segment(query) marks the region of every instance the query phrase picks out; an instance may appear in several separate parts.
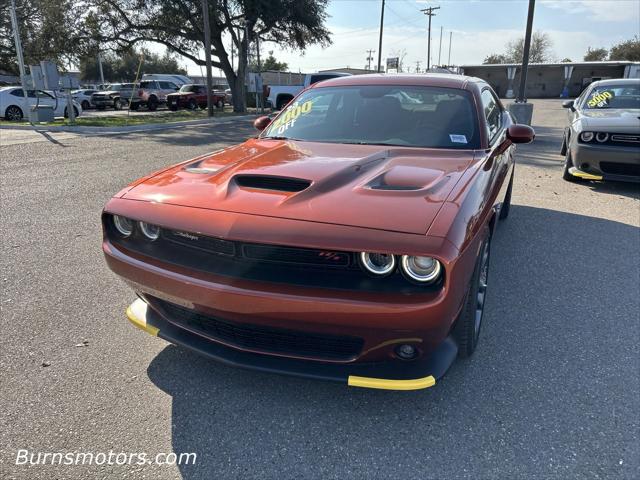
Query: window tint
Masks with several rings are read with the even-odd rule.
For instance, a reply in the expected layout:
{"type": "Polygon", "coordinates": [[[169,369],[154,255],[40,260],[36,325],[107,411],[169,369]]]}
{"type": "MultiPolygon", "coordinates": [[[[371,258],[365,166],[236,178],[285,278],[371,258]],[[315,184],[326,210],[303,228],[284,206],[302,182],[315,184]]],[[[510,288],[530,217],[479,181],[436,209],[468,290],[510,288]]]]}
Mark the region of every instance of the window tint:
{"type": "Polygon", "coordinates": [[[312,85],[318,82],[329,79],[336,78],[336,75],[332,74],[319,74],[315,75],[310,76],[310,85],[312,85]]]}
{"type": "Polygon", "coordinates": [[[159,82],[161,90],[162,89],[169,89],[173,90],[177,89],[177,86],[172,82],[165,81],[161,81],[159,82]]]}
{"type": "Polygon", "coordinates": [[[481,95],[482,103],[485,117],[487,121],[487,133],[489,140],[493,139],[500,129],[501,125],[501,118],[502,114],[500,107],[492,93],[488,90],[484,90],[481,95]]]}
{"type": "Polygon", "coordinates": [[[583,108],[588,109],[606,109],[610,108],[633,109],[640,109],[640,83],[634,84],[613,84],[596,86],[588,92],[584,100],[583,108]]]}
{"type": "Polygon", "coordinates": [[[463,149],[479,148],[479,140],[476,112],[470,92],[453,88],[409,86],[366,85],[359,86],[314,88],[303,93],[279,115],[265,131],[263,136],[275,136],[310,141],[351,144],[364,144],[463,149]]]}
{"type": "Polygon", "coordinates": [[[15,90],[10,91],[11,95],[18,97],[24,97],[24,93],[22,89],[15,89],[15,90]]]}
{"type": "Polygon", "coordinates": [[[144,81],[140,82],[140,87],[144,89],[153,89],[157,88],[156,83],[155,81],[144,81]]]}

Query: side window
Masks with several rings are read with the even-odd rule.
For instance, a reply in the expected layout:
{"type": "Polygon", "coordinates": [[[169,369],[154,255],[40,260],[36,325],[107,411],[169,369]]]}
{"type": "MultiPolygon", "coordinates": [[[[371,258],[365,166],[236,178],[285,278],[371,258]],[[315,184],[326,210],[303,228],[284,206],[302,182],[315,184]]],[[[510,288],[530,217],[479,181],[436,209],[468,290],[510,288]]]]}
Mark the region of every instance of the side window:
{"type": "Polygon", "coordinates": [[[160,83],[159,81],[160,87],[161,89],[170,90],[174,90],[177,88],[175,84],[172,82],[165,81],[161,81],[160,83]]]}
{"type": "Polygon", "coordinates": [[[18,97],[24,97],[24,93],[23,90],[19,89],[16,89],[11,91],[11,95],[18,97]]]}
{"type": "Polygon", "coordinates": [[[491,144],[491,142],[500,130],[502,113],[500,107],[492,93],[488,90],[483,90],[481,96],[483,109],[487,124],[487,134],[491,144]]]}

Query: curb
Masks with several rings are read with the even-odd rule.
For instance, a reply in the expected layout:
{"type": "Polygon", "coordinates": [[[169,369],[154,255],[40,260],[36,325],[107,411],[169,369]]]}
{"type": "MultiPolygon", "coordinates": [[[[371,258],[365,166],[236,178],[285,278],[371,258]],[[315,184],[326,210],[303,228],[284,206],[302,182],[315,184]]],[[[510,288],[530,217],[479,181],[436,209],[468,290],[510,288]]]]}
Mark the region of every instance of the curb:
{"type": "Polygon", "coordinates": [[[108,134],[129,133],[170,129],[190,126],[194,126],[212,124],[221,124],[230,123],[237,120],[244,120],[252,118],[256,118],[260,116],[255,114],[247,114],[221,118],[223,119],[212,118],[174,122],[153,124],[112,127],[86,126],[38,126],[24,125],[18,126],[4,125],[0,125],[0,130],[24,130],[54,132],[65,132],[83,134],[108,134]]]}

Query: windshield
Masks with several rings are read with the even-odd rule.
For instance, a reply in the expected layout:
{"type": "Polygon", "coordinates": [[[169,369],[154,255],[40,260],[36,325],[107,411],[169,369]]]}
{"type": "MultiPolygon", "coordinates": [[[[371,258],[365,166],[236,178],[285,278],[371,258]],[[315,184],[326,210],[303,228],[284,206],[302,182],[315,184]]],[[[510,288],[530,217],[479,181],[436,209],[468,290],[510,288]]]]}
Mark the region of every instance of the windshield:
{"type": "Polygon", "coordinates": [[[108,91],[118,91],[122,89],[124,85],[120,84],[110,84],[112,85],[108,85],[106,89],[108,91]]]}
{"type": "Polygon", "coordinates": [[[587,96],[584,103],[584,108],[589,109],[640,109],[640,83],[636,84],[626,84],[597,86],[592,89],[587,96]]]}
{"type": "Polygon", "coordinates": [[[196,86],[194,85],[183,85],[180,89],[179,91],[188,93],[189,92],[195,92],[196,90],[196,86]]]}
{"type": "Polygon", "coordinates": [[[359,86],[314,88],[304,92],[269,125],[261,137],[336,143],[467,149],[479,148],[479,138],[476,113],[471,94],[463,90],[452,88],[409,86],[386,86],[368,85],[359,86]]]}

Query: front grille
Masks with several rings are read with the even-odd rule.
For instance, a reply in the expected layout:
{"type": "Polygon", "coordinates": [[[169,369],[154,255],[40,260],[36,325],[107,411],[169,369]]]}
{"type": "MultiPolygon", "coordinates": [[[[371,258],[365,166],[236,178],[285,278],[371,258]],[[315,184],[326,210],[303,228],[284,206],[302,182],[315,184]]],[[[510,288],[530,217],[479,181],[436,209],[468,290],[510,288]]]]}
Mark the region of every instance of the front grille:
{"type": "Polygon", "coordinates": [[[406,294],[422,294],[438,291],[443,286],[444,278],[432,285],[420,285],[408,282],[398,270],[388,277],[381,278],[368,275],[358,265],[356,253],[279,245],[272,245],[235,241],[202,235],[198,233],[162,228],[160,236],[155,242],[148,241],[137,229],[129,238],[124,238],[115,230],[111,216],[107,214],[105,218],[105,227],[108,238],[117,246],[169,264],[229,278],[306,287],[367,292],[380,292],[406,294]]]}
{"type": "Polygon", "coordinates": [[[631,145],[640,144],[640,134],[611,134],[611,142],[627,143],[631,145]]]}
{"type": "Polygon", "coordinates": [[[288,356],[293,356],[338,361],[347,361],[355,358],[360,354],[363,344],[363,339],[357,337],[330,335],[256,325],[232,322],[203,314],[153,297],[153,303],[157,304],[170,322],[180,327],[214,340],[236,347],[255,351],[288,356]]]}
{"type": "Polygon", "coordinates": [[[640,164],[631,164],[612,162],[600,162],[600,168],[604,174],[610,174],[615,175],[636,176],[640,176],[640,164]]]}

